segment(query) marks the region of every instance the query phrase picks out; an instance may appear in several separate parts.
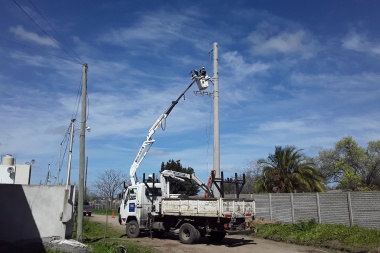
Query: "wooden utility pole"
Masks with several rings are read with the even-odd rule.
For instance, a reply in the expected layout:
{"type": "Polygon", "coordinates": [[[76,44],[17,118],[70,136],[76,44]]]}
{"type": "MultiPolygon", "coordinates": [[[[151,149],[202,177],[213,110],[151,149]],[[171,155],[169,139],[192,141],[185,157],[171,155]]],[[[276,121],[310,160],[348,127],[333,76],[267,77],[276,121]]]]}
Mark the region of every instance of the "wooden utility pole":
{"type": "Polygon", "coordinates": [[[85,159],[85,140],[86,124],[86,120],[87,116],[86,115],[87,81],[87,75],[88,65],[83,63],[82,85],[81,108],[80,137],[79,172],[79,182],[78,197],[77,230],[77,241],[82,241],[83,229],[83,213],[84,191],[84,181],[85,159]]]}

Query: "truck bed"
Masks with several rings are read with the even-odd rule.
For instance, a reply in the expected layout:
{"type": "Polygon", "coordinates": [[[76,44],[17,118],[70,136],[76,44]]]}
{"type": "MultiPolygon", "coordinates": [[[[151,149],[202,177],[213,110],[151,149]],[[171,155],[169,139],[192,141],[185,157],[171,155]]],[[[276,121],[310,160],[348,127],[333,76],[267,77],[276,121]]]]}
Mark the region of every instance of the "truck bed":
{"type": "Polygon", "coordinates": [[[175,198],[165,198],[161,200],[159,210],[162,215],[187,216],[217,217],[239,218],[246,217],[254,217],[255,204],[254,200],[238,199],[216,198],[185,199],[175,198]]]}

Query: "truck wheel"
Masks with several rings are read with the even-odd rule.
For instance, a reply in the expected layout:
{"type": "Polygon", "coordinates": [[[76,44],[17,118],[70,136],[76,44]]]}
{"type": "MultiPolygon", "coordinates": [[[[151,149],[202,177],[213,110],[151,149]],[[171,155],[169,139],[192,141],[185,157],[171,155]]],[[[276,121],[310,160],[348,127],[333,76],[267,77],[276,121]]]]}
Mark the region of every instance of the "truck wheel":
{"type": "Polygon", "coordinates": [[[199,240],[201,236],[199,230],[197,230],[194,226],[189,223],[185,223],[180,227],[179,234],[179,239],[181,243],[188,244],[193,244],[199,241],[199,240]]]}
{"type": "Polygon", "coordinates": [[[91,217],[91,212],[89,212],[88,215],[89,216],[91,217]]]}
{"type": "Polygon", "coordinates": [[[225,232],[213,231],[212,231],[209,236],[210,241],[218,242],[223,240],[224,239],[226,234],[225,232]]]}
{"type": "Polygon", "coordinates": [[[140,232],[139,226],[137,221],[136,220],[132,220],[128,222],[126,226],[126,233],[129,238],[135,238],[139,236],[140,232]]]}

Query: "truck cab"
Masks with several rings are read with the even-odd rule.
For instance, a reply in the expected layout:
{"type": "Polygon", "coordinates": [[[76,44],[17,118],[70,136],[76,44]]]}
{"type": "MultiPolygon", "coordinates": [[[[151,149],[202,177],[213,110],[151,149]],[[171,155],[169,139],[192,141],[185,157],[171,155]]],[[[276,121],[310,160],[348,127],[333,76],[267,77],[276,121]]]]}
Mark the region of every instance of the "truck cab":
{"type": "Polygon", "coordinates": [[[139,183],[128,187],[125,191],[119,209],[119,223],[122,225],[127,225],[127,231],[132,231],[131,235],[127,235],[134,238],[133,233],[137,233],[139,229],[149,229],[149,215],[155,212],[156,206],[154,205],[155,201],[161,198],[161,183],[147,183],[148,187],[144,183],[139,183]],[[128,226],[131,227],[129,230],[128,226]]]}

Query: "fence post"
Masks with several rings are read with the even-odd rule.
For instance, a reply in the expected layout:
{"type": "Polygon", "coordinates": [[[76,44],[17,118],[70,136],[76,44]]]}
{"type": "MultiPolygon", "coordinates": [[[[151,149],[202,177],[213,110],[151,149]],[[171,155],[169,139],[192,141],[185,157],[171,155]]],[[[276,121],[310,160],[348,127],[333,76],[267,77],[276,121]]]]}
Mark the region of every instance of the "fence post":
{"type": "Polygon", "coordinates": [[[290,196],[291,198],[291,209],[292,223],[293,224],[295,223],[294,208],[294,197],[292,192],[290,196]]]}
{"type": "Polygon", "coordinates": [[[317,191],[316,196],[317,208],[318,224],[321,224],[321,218],[320,203],[319,194],[317,191]]]}
{"type": "Polygon", "coordinates": [[[350,192],[347,192],[347,200],[348,204],[349,218],[349,224],[351,228],[353,225],[353,215],[352,211],[351,198],[350,192]]]}
{"type": "Polygon", "coordinates": [[[271,197],[271,193],[269,193],[269,209],[270,217],[270,221],[272,221],[272,204],[271,197]]]}

